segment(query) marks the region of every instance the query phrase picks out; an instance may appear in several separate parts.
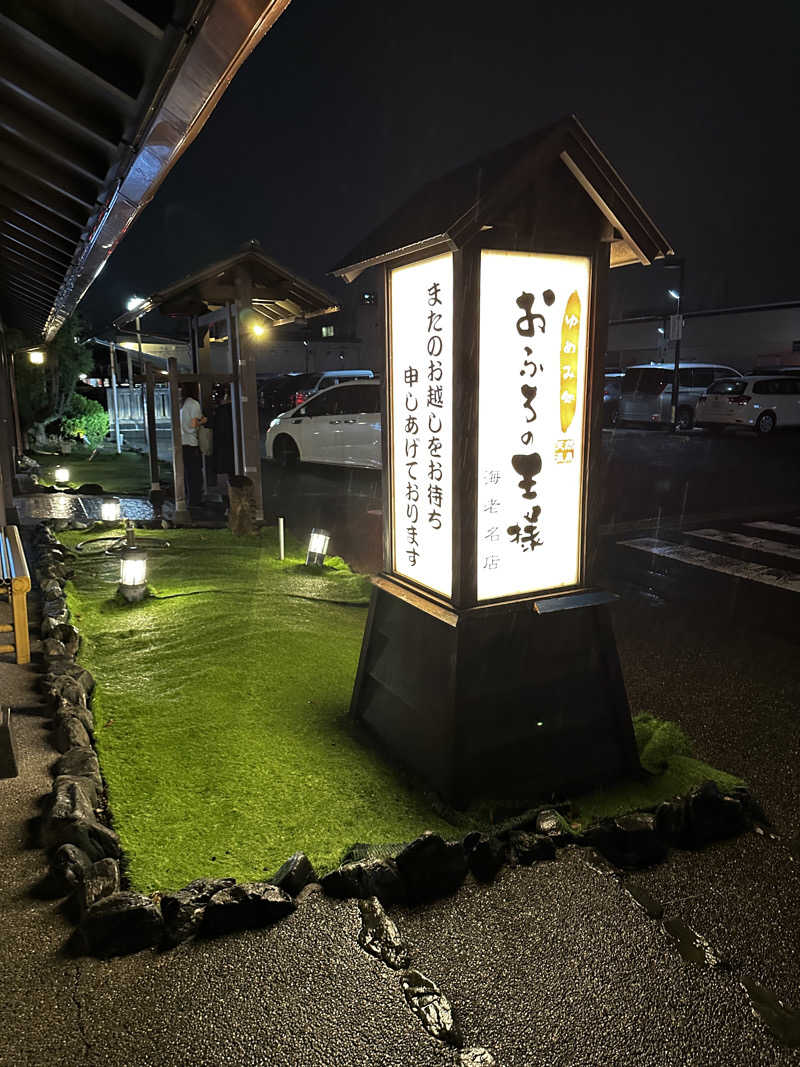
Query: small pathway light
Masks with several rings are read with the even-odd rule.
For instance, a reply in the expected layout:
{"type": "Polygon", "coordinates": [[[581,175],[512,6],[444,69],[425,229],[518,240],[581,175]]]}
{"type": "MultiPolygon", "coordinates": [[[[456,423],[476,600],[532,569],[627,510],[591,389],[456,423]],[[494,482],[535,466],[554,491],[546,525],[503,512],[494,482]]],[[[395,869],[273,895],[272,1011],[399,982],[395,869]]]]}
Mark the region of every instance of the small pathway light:
{"type": "Polygon", "coordinates": [[[324,564],[330,540],[330,535],[324,530],[314,528],[311,533],[307,553],[306,566],[320,566],[324,564]]]}

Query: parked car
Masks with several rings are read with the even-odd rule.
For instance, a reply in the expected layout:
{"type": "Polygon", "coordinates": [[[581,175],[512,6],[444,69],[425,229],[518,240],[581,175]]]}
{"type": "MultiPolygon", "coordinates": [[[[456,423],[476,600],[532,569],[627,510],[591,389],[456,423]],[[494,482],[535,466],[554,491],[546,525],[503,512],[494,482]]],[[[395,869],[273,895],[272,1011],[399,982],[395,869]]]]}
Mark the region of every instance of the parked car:
{"type": "Polygon", "coordinates": [[[266,418],[267,422],[277,415],[299,405],[312,394],[346,381],[357,380],[370,380],[375,377],[374,372],[368,369],[352,370],[320,371],[305,373],[289,373],[276,376],[263,382],[259,387],[259,406],[262,411],[262,418],[266,418]]]}
{"type": "MultiPolygon", "coordinates": [[[[669,424],[671,416],[672,390],[674,364],[664,362],[634,365],[626,369],[622,382],[618,417],[619,423],[669,424]]],[[[677,410],[677,428],[685,430],[693,426],[697,401],[717,379],[742,377],[740,373],[729,366],[706,363],[680,363],[679,368],[679,388],[677,410]]]]}
{"type": "Polygon", "coordinates": [[[609,372],[604,375],[603,410],[603,421],[605,426],[615,426],[618,420],[619,406],[619,400],[621,393],[621,386],[624,376],[624,372],[609,372]]]}
{"type": "Polygon", "coordinates": [[[380,469],[381,463],[380,382],[374,379],[341,384],[316,393],[292,410],[273,418],[266,434],[266,455],[284,466],[291,466],[299,462],[309,462],[380,469]]]}
{"type": "Polygon", "coordinates": [[[699,398],[696,413],[695,424],[711,431],[722,432],[729,426],[750,427],[760,434],[770,433],[777,427],[800,426],[800,377],[749,375],[739,378],[723,379],[713,383],[705,395],[699,398]]]}

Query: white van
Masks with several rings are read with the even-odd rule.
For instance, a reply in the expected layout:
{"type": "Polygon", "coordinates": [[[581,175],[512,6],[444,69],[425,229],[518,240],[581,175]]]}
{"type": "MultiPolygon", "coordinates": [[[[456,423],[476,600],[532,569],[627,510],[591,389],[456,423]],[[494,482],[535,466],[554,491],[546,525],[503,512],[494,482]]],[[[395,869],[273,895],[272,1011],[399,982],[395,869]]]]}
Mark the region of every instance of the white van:
{"type": "MultiPolygon", "coordinates": [[[[626,369],[622,382],[618,410],[618,423],[670,424],[674,364],[664,362],[634,365],[626,369]]],[[[678,429],[687,430],[693,426],[696,402],[716,380],[723,378],[741,377],[740,373],[729,366],[706,363],[681,363],[679,365],[679,388],[676,423],[678,429]]]]}
{"type": "Polygon", "coordinates": [[[771,432],[777,427],[800,426],[800,377],[747,375],[741,378],[719,380],[712,384],[705,395],[699,398],[696,410],[695,424],[711,431],[722,432],[728,426],[748,427],[763,435],[771,432]]]}

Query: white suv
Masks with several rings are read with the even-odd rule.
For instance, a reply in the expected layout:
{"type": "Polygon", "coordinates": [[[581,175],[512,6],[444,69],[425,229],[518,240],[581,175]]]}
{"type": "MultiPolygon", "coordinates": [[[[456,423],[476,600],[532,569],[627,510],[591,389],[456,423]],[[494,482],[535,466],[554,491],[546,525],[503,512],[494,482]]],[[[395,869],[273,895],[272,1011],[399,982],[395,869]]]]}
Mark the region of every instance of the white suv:
{"type": "Polygon", "coordinates": [[[699,398],[696,409],[695,424],[711,431],[722,432],[727,426],[750,427],[760,434],[770,433],[778,426],[800,426],[800,377],[748,375],[742,378],[718,380],[712,384],[705,395],[699,398]]]}
{"type": "Polygon", "coordinates": [[[299,406],[273,419],[266,434],[266,455],[284,466],[291,466],[299,462],[329,464],[377,469],[381,467],[381,426],[379,381],[371,380],[338,385],[315,394],[299,406]]]}
{"type": "MultiPolygon", "coordinates": [[[[627,368],[622,379],[618,410],[618,425],[628,423],[670,424],[674,364],[664,362],[634,365],[627,368]]],[[[677,410],[677,428],[683,430],[691,429],[694,422],[697,400],[715,380],[722,378],[739,377],[739,372],[729,366],[706,363],[681,363],[679,365],[679,388],[677,410]]]]}

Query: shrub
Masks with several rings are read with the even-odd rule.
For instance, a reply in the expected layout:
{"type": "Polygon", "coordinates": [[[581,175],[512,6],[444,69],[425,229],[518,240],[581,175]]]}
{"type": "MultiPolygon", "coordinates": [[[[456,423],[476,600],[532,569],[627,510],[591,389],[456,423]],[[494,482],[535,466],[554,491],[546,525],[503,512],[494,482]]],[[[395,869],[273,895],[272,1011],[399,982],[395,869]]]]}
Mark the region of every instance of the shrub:
{"type": "Polygon", "coordinates": [[[92,446],[98,445],[108,433],[109,427],[109,415],[98,401],[75,393],[71,398],[66,414],[62,421],[62,433],[66,436],[86,436],[92,446]]]}

